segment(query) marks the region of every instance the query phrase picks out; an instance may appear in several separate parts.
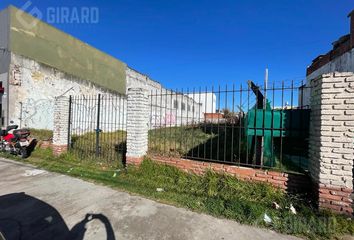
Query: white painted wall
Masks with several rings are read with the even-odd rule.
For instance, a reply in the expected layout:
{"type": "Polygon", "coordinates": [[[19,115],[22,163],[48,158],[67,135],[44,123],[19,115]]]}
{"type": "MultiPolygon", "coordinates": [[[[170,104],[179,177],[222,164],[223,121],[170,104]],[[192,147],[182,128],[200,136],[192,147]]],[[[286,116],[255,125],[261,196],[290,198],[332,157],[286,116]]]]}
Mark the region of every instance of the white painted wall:
{"type": "Polygon", "coordinates": [[[304,87],[300,87],[298,93],[298,106],[305,109],[310,108],[311,89],[312,88],[307,87],[307,85],[304,85],[304,87]]]}
{"type": "Polygon", "coordinates": [[[156,92],[161,92],[161,89],[164,90],[161,84],[149,78],[148,76],[138,72],[128,67],[127,66],[126,75],[127,80],[126,87],[126,93],[129,88],[141,88],[145,89],[149,91],[149,94],[153,94],[152,93],[156,94],[156,92]]]}
{"type": "Polygon", "coordinates": [[[42,129],[53,129],[53,116],[54,98],[63,95],[67,96],[72,95],[95,95],[99,94],[108,95],[111,93],[93,85],[88,82],[78,79],[32,60],[15,54],[11,54],[9,99],[10,105],[9,120],[23,127],[42,129]]]}
{"type": "Polygon", "coordinates": [[[127,89],[132,88],[141,88],[149,90],[149,101],[150,106],[149,111],[151,112],[149,120],[149,127],[152,128],[176,126],[190,124],[199,122],[203,120],[203,106],[195,100],[189,95],[178,93],[174,91],[168,90],[159,83],[151,79],[147,76],[132,69],[128,68],[126,73],[127,75],[127,89]]]}
{"type": "MultiPolygon", "coordinates": [[[[94,96],[101,94],[106,98],[113,97],[113,100],[104,101],[105,104],[101,106],[101,116],[102,122],[119,122],[119,126],[112,127],[112,124],[106,124],[101,126],[102,131],[115,131],[119,129],[125,129],[126,123],[126,101],[117,103],[114,97],[116,94],[79,79],[33,60],[11,53],[9,101],[10,105],[9,120],[23,127],[42,129],[53,129],[53,118],[54,98],[60,96],[79,96],[83,95],[90,96],[94,96]]],[[[159,95],[157,96],[150,96],[150,117],[149,126],[153,128],[163,126],[173,126],[200,121],[203,117],[202,112],[203,107],[191,98],[191,97],[170,91],[162,87],[160,83],[152,80],[148,77],[127,67],[127,88],[138,87],[149,90],[150,95],[159,95]],[[174,101],[179,102],[176,109],[174,101]]],[[[77,122],[74,121],[72,128],[73,132],[80,134],[93,131],[96,127],[95,125],[97,106],[90,101],[85,99],[73,106],[73,112],[81,111],[81,119],[86,119],[85,124],[77,118],[77,122]]]]}
{"type": "Polygon", "coordinates": [[[155,93],[150,96],[150,109],[150,128],[167,127],[179,126],[188,124],[197,123],[203,121],[202,109],[201,104],[199,104],[187,95],[167,90],[163,90],[162,93],[160,92],[155,93]]]}
{"type": "Polygon", "coordinates": [[[197,93],[193,94],[189,94],[188,96],[195,100],[196,102],[201,104],[202,113],[216,113],[216,95],[213,93],[197,93]]]}
{"type": "MultiPolygon", "coordinates": [[[[352,50],[338,57],[307,76],[306,81],[306,86],[308,87],[310,86],[310,82],[315,79],[324,74],[326,74],[336,72],[353,72],[354,74],[354,49],[352,49],[352,50]]],[[[310,89],[305,89],[303,93],[304,94],[303,105],[304,106],[309,106],[310,104],[310,96],[311,94],[310,89]]],[[[301,106],[300,97],[299,99],[299,106],[301,106]]]]}
{"type": "Polygon", "coordinates": [[[352,49],[352,50],[333,60],[307,76],[307,84],[309,84],[311,80],[315,79],[320,76],[324,74],[335,72],[354,72],[354,49],[352,49]]]}

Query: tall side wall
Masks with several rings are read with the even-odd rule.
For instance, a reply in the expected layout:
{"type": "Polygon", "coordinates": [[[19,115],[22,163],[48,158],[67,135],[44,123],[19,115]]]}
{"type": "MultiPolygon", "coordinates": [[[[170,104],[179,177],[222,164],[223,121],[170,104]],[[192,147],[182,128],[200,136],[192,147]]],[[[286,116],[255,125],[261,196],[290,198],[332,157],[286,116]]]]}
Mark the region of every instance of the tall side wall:
{"type": "Polygon", "coordinates": [[[48,66],[35,61],[12,53],[11,58],[9,86],[9,120],[23,127],[42,129],[48,129],[53,130],[53,118],[54,98],[59,96],[80,95],[93,95],[102,94],[109,95],[114,93],[102,89],[86,81],[79,79],[48,66]]]}
{"type": "MultiPolygon", "coordinates": [[[[46,65],[19,55],[12,53],[11,58],[9,80],[9,94],[2,97],[4,103],[9,96],[9,120],[23,127],[42,129],[53,129],[53,116],[54,98],[62,95],[66,96],[93,95],[101,94],[107,96],[119,94],[101,88],[92,84],[88,81],[82,80],[73,76],[46,65]]],[[[194,119],[202,118],[198,112],[202,108],[194,101],[190,97],[172,92],[162,87],[161,84],[134,70],[127,68],[127,86],[131,88],[139,88],[146,89],[150,95],[152,94],[157,96],[150,96],[149,101],[150,109],[149,125],[152,129],[157,126],[166,126],[190,122],[194,119]],[[174,108],[174,101],[178,101],[178,108],[174,108]],[[186,108],[182,111],[182,102],[186,108]],[[195,110],[193,114],[193,105],[195,110]]],[[[84,112],[91,111],[83,106],[78,109],[84,112]]],[[[126,115],[126,109],[119,107],[120,110],[124,111],[121,116],[126,115]]],[[[0,75],[1,79],[7,80],[7,75],[0,75]]],[[[125,120],[120,121],[125,124],[125,120]]]]}
{"type": "Polygon", "coordinates": [[[83,80],[88,81],[100,87],[124,94],[126,87],[126,78],[125,74],[126,68],[126,64],[111,56],[67,34],[21,10],[11,6],[7,10],[10,15],[10,33],[9,48],[11,52],[30,58],[67,73],[78,77],[83,80]]]}
{"type": "Polygon", "coordinates": [[[149,93],[154,92],[160,92],[163,88],[161,84],[149,78],[148,76],[141,73],[128,67],[127,66],[126,73],[126,86],[127,86],[126,90],[126,94],[128,93],[128,89],[133,88],[139,88],[146,89],[149,93]]]}
{"type": "MultiPolygon", "coordinates": [[[[159,83],[151,79],[147,76],[127,67],[127,90],[133,88],[139,88],[147,90],[149,97],[149,110],[150,114],[149,119],[149,128],[151,129],[161,127],[177,126],[182,125],[200,122],[204,120],[203,112],[205,112],[205,106],[199,103],[197,95],[195,93],[194,100],[192,95],[188,95],[169,90],[165,88],[159,83]]],[[[202,95],[199,100],[204,100],[206,96],[202,95]]],[[[214,109],[216,104],[214,102],[214,109]]]]}
{"type": "Polygon", "coordinates": [[[326,74],[334,72],[354,72],[354,49],[351,50],[336,58],[331,61],[307,76],[307,81],[309,84],[311,80],[315,79],[324,74],[326,74]]]}
{"type": "Polygon", "coordinates": [[[10,56],[10,52],[7,50],[9,45],[9,25],[10,25],[9,21],[10,15],[9,17],[9,12],[5,10],[4,10],[0,12],[0,81],[4,87],[5,91],[3,95],[0,99],[1,109],[0,108],[1,114],[0,125],[1,125],[5,124],[8,120],[4,117],[7,116],[8,108],[8,104],[6,96],[8,95],[8,80],[9,74],[10,56]]]}
{"type": "MultiPolygon", "coordinates": [[[[306,85],[309,86],[313,80],[318,78],[323,75],[335,72],[354,72],[354,49],[351,50],[336,58],[331,61],[310,74],[306,77],[306,85]]],[[[303,99],[303,106],[305,106],[309,105],[310,101],[310,89],[306,89],[304,90],[303,99]]]]}

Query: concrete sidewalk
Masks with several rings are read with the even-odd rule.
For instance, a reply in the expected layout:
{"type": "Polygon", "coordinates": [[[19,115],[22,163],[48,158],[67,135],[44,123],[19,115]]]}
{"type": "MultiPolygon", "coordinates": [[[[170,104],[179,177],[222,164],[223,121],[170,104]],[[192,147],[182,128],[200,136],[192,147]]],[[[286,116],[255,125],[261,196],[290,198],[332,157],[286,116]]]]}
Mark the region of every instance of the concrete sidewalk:
{"type": "Polygon", "coordinates": [[[70,177],[44,171],[38,171],[34,167],[5,159],[0,159],[0,226],[6,226],[7,230],[11,229],[13,236],[21,232],[26,239],[120,239],[124,240],[135,239],[199,239],[203,240],[212,239],[250,239],[255,240],[260,239],[297,239],[285,235],[281,235],[271,231],[241,225],[233,221],[220,219],[159,203],[146,199],[70,177]],[[7,221],[3,219],[12,219],[17,221],[7,221]],[[92,216],[86,214],[98,214],[92,216]],[[19,223],[22,227],[19,231],[19,223]]]}

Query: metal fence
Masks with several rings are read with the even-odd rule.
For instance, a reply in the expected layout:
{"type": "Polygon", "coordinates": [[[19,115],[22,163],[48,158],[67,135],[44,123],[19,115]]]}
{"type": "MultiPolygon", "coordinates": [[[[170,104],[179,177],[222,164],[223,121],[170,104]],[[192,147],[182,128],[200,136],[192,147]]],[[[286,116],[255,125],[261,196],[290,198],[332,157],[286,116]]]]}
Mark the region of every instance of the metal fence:
{"type": "Polygon", "coordinates": [[[233,86],[202,88],[183,91],[173,91],[169,90],[150,92],[150,107],[149,154],[182,157],[196,160],[217,162],[242,166],[265,168],[276,168],[286,171],[304,172],[307,168],[308,142],[310,114],[309,104],[310,88],[302,84],[295,86],[294,82],[282,82],[279,87],[274,84],[266,88],[259,86],[250,81],[247,86],[233,86]]]}
{"type": "Polygon", "coordinates": [[[70,96],[69,103],[69,134],[68,139],[70,152],[75,154],[84,159],[92,159],[108,161],[124,160],[126,148],[126,99],[124,96],[110,95],[102,95],[89,96],[70,96]]]}

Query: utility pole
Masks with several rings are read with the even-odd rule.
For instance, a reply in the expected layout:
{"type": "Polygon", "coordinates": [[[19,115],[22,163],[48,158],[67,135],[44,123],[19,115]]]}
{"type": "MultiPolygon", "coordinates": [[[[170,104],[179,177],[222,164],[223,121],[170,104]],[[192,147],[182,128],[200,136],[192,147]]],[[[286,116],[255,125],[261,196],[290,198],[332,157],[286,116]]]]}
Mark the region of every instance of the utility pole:
{"type": "Polygon", "coordinates": [[[264,138],[265,130],[264,132],[265,124],[266,113],[267,101],[267,96],[268,78],[269,73],[267,67],[265,70],[264,88],[264,92],[263,107],[263,122],[262,126],[263,130],[261,141],[261,153],[260,158],[261,166],[265,165],[264,164],[264,138]]]}
{"type": "Polygon", "coordinates": [[[265,73],[264,89],[264,109],[266,109],[267,99],[267,95],[268,81],[268,77],[269,73],[268,68],[266,68],[265,73]]]}

